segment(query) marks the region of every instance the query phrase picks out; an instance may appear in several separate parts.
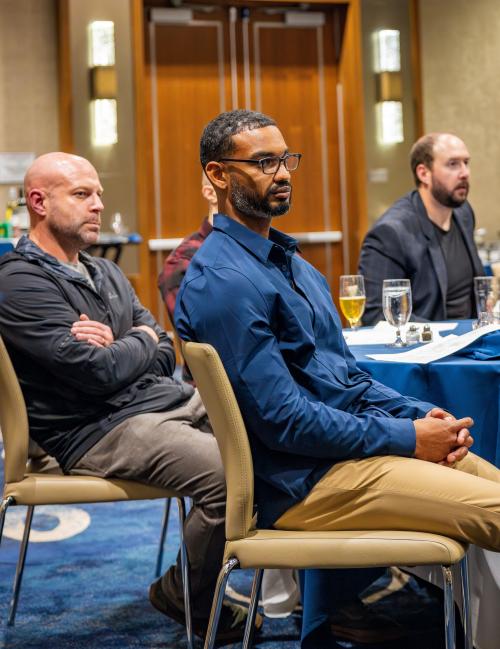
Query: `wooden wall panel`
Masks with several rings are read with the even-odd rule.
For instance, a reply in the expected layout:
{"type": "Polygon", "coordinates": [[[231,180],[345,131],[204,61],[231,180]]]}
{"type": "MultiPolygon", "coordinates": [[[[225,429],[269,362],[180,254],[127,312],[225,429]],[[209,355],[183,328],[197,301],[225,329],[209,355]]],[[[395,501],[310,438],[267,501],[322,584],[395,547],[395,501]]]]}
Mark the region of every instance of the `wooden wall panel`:
{"type": "MultiPolygon", "coordinates": [[[[282,21],[284,16],[257,10],[283,4],[258,2],[230,4],[250,6],[250,51],[252,108],[260,108],[277,119],[291,149],[305,154],[299,170],[294,176],[293,207],[290,214],[276,222],[278,228],[291,232],[341,229],[341,170],[339,164],[337,84],[342,84],[344,96],[343,106],[345,127],[345,197],[349,221],[347,244],[303,245],[303,254],[322,272],[329,275],[334,294],[338,291],[338,277],[343,271],[343,248],[349,252],[354,265],[366,221],[362,89],[359,49],[359,0],[347,2],[312,2],[314,11],[323,11],[328,15],[323,38],[324,51],[323,88],[326,106],[328,176],[327,219],[324,213],[323,155],[321,145],[319,94],[318,49],[313,37],[315,30],[298,28],[260,29],[260,41],[262,106],[255,106],[256,97],[252,21],[282,21]]],[[[142,167],[140,197],[141,232],[145,238],[183,236],[196,229],[205,210],[199,194],[198,140],[205,123],[220,111],[215,53],[216,47],[209,31],[191,27],[175,28],[178,35],[173,35],[171,26],[156,26],[156,58],[163,61],[157,70],[159,126],[161,130],[159,153],[162,194],[162,213],[160,234],[155,224],[153,144],[151,91],[152,69],[148,38],[149,28],[140,10],[141,0],[132,0],[136,17],[135,33],[140,32],[141,50],[136,51],[137,92],[144,96],[136,100],[138,113],[137,126],[138,167],[142,167]],[[192,36],[194,28],[198,33],[193,43],[192,36]]],[[[149,285],[143,295],[149,293],[148,305],[158,314],[162,307],[157,298],[156,279],[164,255],[156,255],[145,250],[141,254],[141,276],[149,285]]],[[[221,0],[220,7],[207,14],[195,13],[195,20],[224,17],[224,65],[226,109],[231,108],[231,71],[229,55],[228,3],[221,0]]],[[[238,58],[237,70],[240,105],[244,107],[242,49],[239,39],[236,50],[238,58]]]]}

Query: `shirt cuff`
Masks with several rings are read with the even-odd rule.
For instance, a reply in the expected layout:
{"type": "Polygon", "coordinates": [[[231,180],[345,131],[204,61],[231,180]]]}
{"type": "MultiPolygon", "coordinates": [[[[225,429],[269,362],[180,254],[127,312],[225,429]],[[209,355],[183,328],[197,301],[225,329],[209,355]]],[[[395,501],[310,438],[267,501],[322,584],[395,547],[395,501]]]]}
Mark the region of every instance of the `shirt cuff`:
{"type": "Polygon", "coordinates": [[[389,441],[387,454],[408,457],[413,457],[415,452],[416,444],[416,432],[414,422],[410,419],[400,418],[389,421],[389,441]]]}

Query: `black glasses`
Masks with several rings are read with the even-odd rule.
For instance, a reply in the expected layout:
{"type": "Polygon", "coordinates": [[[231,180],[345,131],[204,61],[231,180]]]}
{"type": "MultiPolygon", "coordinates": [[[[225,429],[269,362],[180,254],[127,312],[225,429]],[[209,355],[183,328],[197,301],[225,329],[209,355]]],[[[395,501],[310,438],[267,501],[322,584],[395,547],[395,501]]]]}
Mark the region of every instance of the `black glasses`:
{"type": "Polygon", "coordinates": [[[220,161],[226,161],[241,162],[260,165],[262,172],[269,175],[275,174],[278,170],[281,164],[283,163],[286,169],[291,172],[298,168],[302,154],[298,153],[287,153],[282,156],[271,156],[258,159],[245,159],[221,158],[220,161]]]}

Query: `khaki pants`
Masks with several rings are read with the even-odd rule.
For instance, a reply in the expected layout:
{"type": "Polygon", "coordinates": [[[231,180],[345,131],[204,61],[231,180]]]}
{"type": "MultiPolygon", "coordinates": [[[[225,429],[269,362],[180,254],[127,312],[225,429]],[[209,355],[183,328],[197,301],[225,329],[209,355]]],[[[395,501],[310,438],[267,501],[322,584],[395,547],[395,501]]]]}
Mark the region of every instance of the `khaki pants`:
{"type": "Polygon", "coordinates": [[[370,529],[407,530],[435,533],[471,543],[493,551],[500,551],[500,470],[470,452],[454,469],[416,459],[392,456],[375,457],[361,460],[350,460],[338,463],[316,484],[306,498],[283,514],[275,524],[276,529],[312,530],[316,531],[370,529]]]}

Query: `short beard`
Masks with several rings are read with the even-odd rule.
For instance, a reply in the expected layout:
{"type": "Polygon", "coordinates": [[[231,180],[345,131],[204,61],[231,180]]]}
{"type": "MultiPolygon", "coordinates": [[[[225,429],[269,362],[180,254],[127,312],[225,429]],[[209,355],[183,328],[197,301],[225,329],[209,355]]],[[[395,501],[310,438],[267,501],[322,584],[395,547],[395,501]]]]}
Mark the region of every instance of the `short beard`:
{"type": "MultiPolygon", "coordinates": [[[[236,179],[233,179],[229,197],[231,203],[237,212],[246,217],[269,220],[268,219],[286,214],[290,208],[291,199],[283,202],[274,207],[270,204],[269,197],[269,192],[263,197],[259,197],[257,193],[251,190],[243,184],[239,183],[236,179]]],[[[275,190],[277,186],[290,187],[290,183],[285,182],[281,183],[277,183],[271,187],[271,190],[275,190]]]]}
{"type": "Polygon", "coordinates": [[[96,244],[98,237],[93,233],[81,234],[80,231],[76,231],[70,227],[61,227],[57,224],[51,223],[49,226],[51,232],[55,239],[58,240],[63,247],[77,251],[84,250],[91,246],[96,244]]]}
{"type": "Polygon", "coordinates": [[[468,191],[468,182],[467,185],[467,189],[466,196],[462,199],[458,199],[454,198],[453,193],[449,191],[440,183],[434,179],[432,184],[431,193],[435,200],[444,206],[450,208],[457,208],[461,206],[465,201],[467,197],[468,191]]]}

